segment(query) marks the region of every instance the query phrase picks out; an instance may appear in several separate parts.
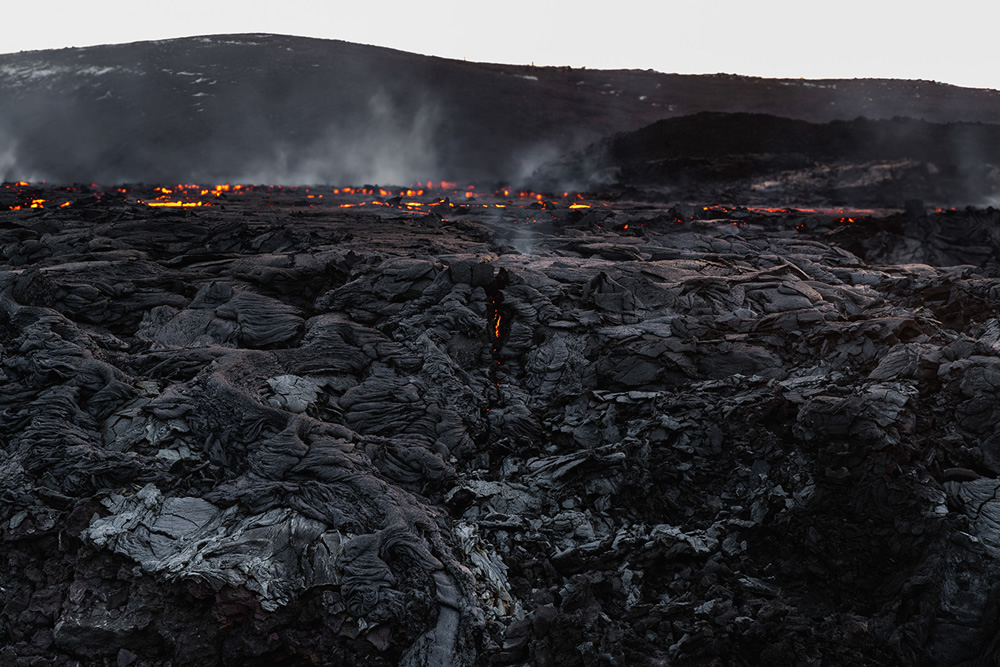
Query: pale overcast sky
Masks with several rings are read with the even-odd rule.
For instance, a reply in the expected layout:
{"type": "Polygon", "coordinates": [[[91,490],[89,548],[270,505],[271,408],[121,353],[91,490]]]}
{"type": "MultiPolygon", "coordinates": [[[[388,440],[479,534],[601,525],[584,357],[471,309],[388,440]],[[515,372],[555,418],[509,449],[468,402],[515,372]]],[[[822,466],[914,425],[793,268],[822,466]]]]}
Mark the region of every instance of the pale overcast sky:
{"type": "Polygon", "coordinates": [[[842,0],[838,2],[810,2],[806,0],[668,0],[621,0],[610,2],[567,1],[449,2],[434,0],[332,2],[328,0],[234,1],[55,0],[47,2],[11,1],[1,10],[0,53],[227,33],[264,32],[343,40],[456,59],[518,64],[557,65],[606,69],[630,68],[685,73],[724,72],[766,77],[926,79],[972,87],[1000,89],[1000,61],[994,47],[1000,26],[1000,5],[987,0],[955,0],[934,4],[921,0],[842,0]]]}

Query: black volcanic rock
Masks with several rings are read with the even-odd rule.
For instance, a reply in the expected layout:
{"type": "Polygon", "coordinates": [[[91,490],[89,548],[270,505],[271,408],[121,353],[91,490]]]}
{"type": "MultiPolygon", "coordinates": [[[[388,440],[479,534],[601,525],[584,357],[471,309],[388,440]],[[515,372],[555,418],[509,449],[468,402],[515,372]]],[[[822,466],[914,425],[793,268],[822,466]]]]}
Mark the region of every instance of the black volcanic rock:
{"type": "Polygon", "coordinates": [[[994,664],[1000,557],[1000,402],[1000,212],[990,209],[869,215],[673,205],[642,192],[642,200],[546,199],[547,208],[485,194],[443,218],[429,213],[440,192],[403,211],[358,195],[301,207],[304,191],[254,187],[193,209],[146,207],[147,193],[8,186],[13,201],[46,199],[52,207],[0,211],[0,543],[0,662],[5,664],[232,665],[261,664],[482,665],[513,664],[994,664]],[[570,202],[608,214],[571,221],[564,215],[570,202]]]}
{"type": "Polygon", "coordinates": [[[761,114],[705,112],[689,116],[662,120],[634,132],[617,134],[541,167],[534,175],[536,185],[553,189],[565,187],[592,188],[617,183],[670,189],[671,196],[681,199],[720,199],[767,205],[821,201],[829,205],[896,207],[908,200],[921,197],[940,205],[961,205],[985,202],[1000,196],[1000,125],[981,123],[932,123],[910,118],[837,120],[821,124],[761,114]]]}
{"type": "Polygon", "coordinates": [[[729,114],[705,112],[686,117],[660,121],[635,132],[617,136],[610,142],[609,157],[616,162],[625,163],[684,158],[718,158],[730,155],[753,154],[787,154],[801,156],[806,159],[827,161],[838,159],[856,161],[909,159],[961,166],[978,161],[1000,162],[1000,125],[963,123],[941,124],[906,118],[879,120],[863,118],[819,124],[760,114],[729,114]]]}
{"type": "Polygon", "coordinates": [[[725,75],[693,76],[641,71],[605,71],[460,62],[335,41],[255,34],[213,36],[120,45],[0,55],[0,180],[48,180],[58,182],[262,182],[279,183],[411,182],[446,179],[518,179],[545,160],[615,132],[635,130],[659,119],[705,111],[765,113],[817,122],[837,119],[911,117],[937,122],[997,122],[1000,117],[1000,93],[918,81],[864,80],[773,80],[725,75]]]}

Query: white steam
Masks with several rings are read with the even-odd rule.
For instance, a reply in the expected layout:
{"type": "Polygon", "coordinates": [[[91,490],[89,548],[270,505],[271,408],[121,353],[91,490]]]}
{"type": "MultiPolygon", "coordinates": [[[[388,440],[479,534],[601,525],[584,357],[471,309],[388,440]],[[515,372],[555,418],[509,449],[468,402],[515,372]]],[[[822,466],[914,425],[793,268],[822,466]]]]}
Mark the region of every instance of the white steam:
{"type": "Polygon", "coordinates": [[[16,150],[16,144],[0,136],[0,182],[14,180],[20,176],[16,174],[17,157],[16,150]]]}
{"type": "Polygon", "coordinates": [[[404,112],[384,90],[375,94],[367,103],[367,119],[361,124],[349,123],[328,126],[304,149],[294,149],[284,144],[275,145],[271,158],[255,164],[238,178],[236,182],[307,184],[332,183],[338,184],[363,183],[409,184],[417,181],[438,178],[438,155],[435,145],[435,138],[443,125],[443,116],[437,103],[426,101],[414,112],[404,112]]]}
{"type": "Polygon", "coordinates": [[[0,182],[23,180],[31,180],[30,175],[23,173],[19,166],[18,159],[18,148],[17,141],[2,127],[0,127],[0,182]]]}

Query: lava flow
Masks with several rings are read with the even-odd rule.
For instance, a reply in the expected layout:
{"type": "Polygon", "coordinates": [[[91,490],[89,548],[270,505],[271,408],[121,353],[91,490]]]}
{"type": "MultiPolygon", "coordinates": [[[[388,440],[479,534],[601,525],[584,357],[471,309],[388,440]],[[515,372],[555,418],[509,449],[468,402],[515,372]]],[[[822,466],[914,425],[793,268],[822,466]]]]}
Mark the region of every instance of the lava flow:
{"type": "MultiPolygon", "coordinates": [[[[516,190],[506,186],[485,187],[473,184],[462,186],[450,181],[422,182],[406,187],[369,185],[357,186],[295,186],[236,184],[183,184],[152,186],[125,184],[106,189],[96,184],[58,187],[20,181],[0,185],[0,210],[14,211],[62,208],[100,204],[192,212],[211,208],[241,211],[243,215],[252,215],[263,207],[277,206],[314,209],[316,214],[342,212],[375,213],[380,217],[424,219],[441,222],[464,218],[518,226],[546,224],[564,227],[584,223],[621,234],[638,235],[650,224],[665,218],[653,215],[646,221],[638,211],[650,207],[637,204],[636,221],[610,217],[612,200],[620,216],[624,203],[619,198],[577,192],[541,193],[526,189],[516,190]]],[[[784,216],[814,216],[838,223],[851,223],[876,214],[875,210],[857,209],[850,210],[748,207],[706,205],[690,208],[695,214],[673,218],[678,222],[696,219],[739,225],[777,220],[784,216]]],[[[515,247],[523,247],[527,238],[520,236],[512,240],[515,247]]],[[[499,337],[499,322],[495,326],[495,337],[499,337]]]]}

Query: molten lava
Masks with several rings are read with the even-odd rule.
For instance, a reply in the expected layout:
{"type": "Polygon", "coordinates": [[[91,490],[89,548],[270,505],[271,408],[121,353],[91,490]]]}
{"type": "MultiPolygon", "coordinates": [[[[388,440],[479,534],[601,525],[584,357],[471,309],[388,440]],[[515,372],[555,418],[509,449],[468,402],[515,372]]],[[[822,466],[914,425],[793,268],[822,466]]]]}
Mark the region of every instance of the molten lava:
{"type": "Polygon", "coordinates": [[[195,202],[167,201],[155,201],[153,202],[140,202],[152,207],[170,207],[185,208],[194,207],[211,206],[212,204],[199,201],[195,202]]]}

